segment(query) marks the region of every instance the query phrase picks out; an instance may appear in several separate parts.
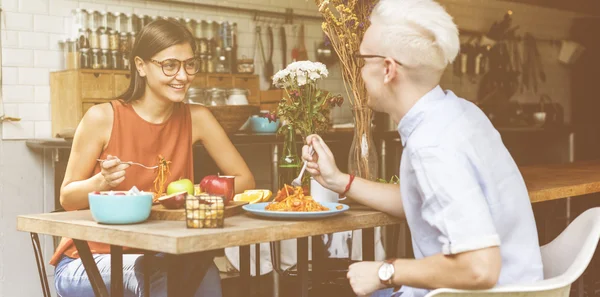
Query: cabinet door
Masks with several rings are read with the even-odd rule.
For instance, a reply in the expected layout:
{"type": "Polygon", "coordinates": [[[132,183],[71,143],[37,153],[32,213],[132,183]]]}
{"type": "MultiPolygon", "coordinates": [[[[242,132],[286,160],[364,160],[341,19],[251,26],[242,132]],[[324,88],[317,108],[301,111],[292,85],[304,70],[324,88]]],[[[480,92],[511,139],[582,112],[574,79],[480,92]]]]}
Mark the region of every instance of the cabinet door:
{"type": "Polygon", "coordinates": [[[121,96],[128,88],[130,84],[131,79],[130,74],[114,74],[114,83],[115,97],[121,96]]]}
{"type": "Polygon", "coordinates": [[[207,88],[211,88],[215,87],[218,88],[231,88],[233,87],[233,83],[232,76],[230,75],[226,75],[212,74],[208,76],[207,88]]]}
{"type": "Polygon", "coordinates": [[[82,105],[82,115],[86,115],[85,114],[92,106],[96,105],[96,103],[90,102],[83,102],[82,105]]]}
{"type": "Polygon", "coordinates": [[[81,83],[81,90],[83,98],[102,98],[109,99],[114,98],[114,89],[113,74],[105,73],[80,73],[81,83]]]}
{"type": "Polygon", "coordinates": [[[241,88],[249,90],[248,100],[249,104],[258,105],[260,104],[260,84],[258,76],[244,76],[242,77],[234,77],[234,87],[241,88]]]}

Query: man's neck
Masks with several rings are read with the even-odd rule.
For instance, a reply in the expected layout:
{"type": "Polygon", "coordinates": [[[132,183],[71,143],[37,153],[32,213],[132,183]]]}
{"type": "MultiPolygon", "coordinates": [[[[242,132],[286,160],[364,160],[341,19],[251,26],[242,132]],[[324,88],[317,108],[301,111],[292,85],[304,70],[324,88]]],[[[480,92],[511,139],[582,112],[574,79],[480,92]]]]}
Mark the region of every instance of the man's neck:
{"type": "Polygon", "coordinates": [[[391,106],[389,110],[391,111],[389,114],[394,123],[398,124],[401,120],[418,101],[429,92],[434,89],[438,85],[432,86],[416,86],[400,86],[396,92],[395,100],[393,106],[391,106]]]}

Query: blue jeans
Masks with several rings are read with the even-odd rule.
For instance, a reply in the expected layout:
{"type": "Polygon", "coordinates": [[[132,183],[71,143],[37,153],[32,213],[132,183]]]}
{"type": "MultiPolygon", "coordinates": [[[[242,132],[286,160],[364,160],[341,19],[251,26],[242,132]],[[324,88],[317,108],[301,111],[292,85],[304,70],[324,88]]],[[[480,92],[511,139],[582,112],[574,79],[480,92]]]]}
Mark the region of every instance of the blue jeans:
{"type": "MultiPolygon", "coordinates": [[[[58,295],[62,297],[93,297],[94,293],[81,260],[67,257],[63,257],[55,268],[55,286],[58,295]]],[[[143,255],[139,254],[123,254],[123,265],[124,297],[140,297],[144,296],[143,255]]],[[[158,253],[153,260],[152,271],[150,278],[150,286],[151,296],[167,296],[167,270],[164,255],[158,253]]],[[[194,296],[197,297],[222,297],[221,282],[219,272],[214,262],[209,268],[206,274],[194,296]]],[[[94,254],[93,256],[100,273],[110,293],[110,281],[111,259],[109,254],[94,254]]],[[[183,276],[187,277],[194,266],[193,263],[185,262],[183,276]]]]}
{"type": "Polygon", "coordinates": [[[388,288],[380,290],[374,292],[369,296],[371,297],[400,297],[402,294],[398,292],[394,292],[392,288],[388,288]]]}

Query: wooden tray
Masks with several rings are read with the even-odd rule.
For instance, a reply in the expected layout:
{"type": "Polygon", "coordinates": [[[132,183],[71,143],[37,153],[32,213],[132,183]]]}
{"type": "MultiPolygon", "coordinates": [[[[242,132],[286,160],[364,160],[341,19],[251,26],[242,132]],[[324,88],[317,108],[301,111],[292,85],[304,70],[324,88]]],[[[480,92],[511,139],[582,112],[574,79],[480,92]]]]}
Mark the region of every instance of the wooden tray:
{"type": "MultiPolygon", "coordinates": [[[[149,219],[152,220],[182,221],[185,221],[185,209],[165,209],[162,205],[158,204],[159,205],[153,205],[149,219]]],[[[227,218],[239,214],[243,212],[242,206],[249,202],[240,202],[232,201],[231,204],[225,207],[224,217],[227,218]]]]}

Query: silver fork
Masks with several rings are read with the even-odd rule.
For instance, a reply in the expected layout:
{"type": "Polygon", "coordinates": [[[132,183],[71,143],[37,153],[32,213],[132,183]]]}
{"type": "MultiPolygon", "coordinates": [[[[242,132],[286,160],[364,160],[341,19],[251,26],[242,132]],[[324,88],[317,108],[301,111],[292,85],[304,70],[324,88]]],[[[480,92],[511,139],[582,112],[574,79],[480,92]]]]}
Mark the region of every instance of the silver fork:
{"type": "MultiPolygon", "coordinates": [[[[292,186],[301,186],[302,182],[301,184],[302,177],[307,166],[307,162],[305,159],[304,164],[300,172],[298,177],[292,181],[292,186]]],[[[309,147],[309,154],[312,156],[314,152],[312,145],[310,146],[309,147]]]]}
{"type": "MultiPolygon", "coordinates": [[[[148,166],[138,163],[130,161],[125,162],[121,161],[118,163],[122,164],[137,165],[147,169],[154,169],[158,168],[158,164],[157,166],[148,166]]],[[[102,162],[107,161],[109,160],[101,159],[97,159],[97,161],[102,162]]]]}

